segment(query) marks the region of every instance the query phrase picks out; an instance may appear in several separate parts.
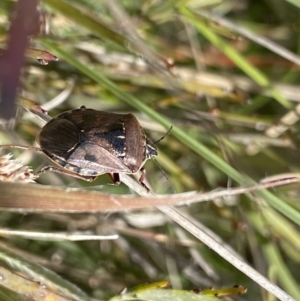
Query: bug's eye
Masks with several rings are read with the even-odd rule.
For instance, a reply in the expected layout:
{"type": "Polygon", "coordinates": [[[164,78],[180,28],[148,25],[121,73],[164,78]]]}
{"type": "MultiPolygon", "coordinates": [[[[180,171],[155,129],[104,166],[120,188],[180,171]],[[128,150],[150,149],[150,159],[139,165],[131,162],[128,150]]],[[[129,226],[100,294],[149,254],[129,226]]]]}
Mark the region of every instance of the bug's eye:
{"type": "Polygon", "coordinates": [[[147,139],[146,142],[146,157],[147,159],[156,157],[157,155],[157,149],[155,145],[147,139]]]}

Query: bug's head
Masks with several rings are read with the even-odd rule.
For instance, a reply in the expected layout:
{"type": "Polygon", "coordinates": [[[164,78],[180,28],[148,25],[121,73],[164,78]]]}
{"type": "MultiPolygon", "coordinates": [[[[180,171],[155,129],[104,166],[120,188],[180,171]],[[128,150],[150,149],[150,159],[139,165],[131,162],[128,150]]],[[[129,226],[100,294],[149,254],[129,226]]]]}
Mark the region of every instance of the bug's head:
{"type": "Polygon", "coordinates": [[[150,159],[156,157],[157,155],[157,149],[155,145],[147,138],[146,139],[146,159],[150,159]]]}
{"type": "Polygon", "coordinates": [[[172,129],[172,125],[165,135],[163,135],[160,139],[153,143],[146,137],[146,159],[151,159],[157,156],[157,149],[155,145],[166,137],[166,135],[168,135],[172,129]]]}

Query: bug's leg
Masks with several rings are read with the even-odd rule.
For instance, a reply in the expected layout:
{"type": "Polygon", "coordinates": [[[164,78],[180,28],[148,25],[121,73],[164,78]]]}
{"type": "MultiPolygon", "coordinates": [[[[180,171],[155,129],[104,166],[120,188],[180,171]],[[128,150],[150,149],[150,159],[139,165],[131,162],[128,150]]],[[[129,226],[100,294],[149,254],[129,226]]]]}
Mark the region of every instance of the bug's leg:
{"type": "Polygon", "coordinates": [[[146,170],[145,168],[141,168],[141,170],[140,170],[142,174],[141,175],[140,180],[139,178],[139,183],[146,189],[149,194],[150,190],[144,182],[146,175],[146,170]]]}
{"type": "Polygon", "coordinates": [[[120,178],[118,173],[108,173],[109,177],[110,177],[114,184],[119,185],[120,183],[120,178]]]}
{"type": "Polygon", "coordinates": [[[43,168],[39,171],[34,174],[37,176],[37,177],[44,173],[49,171],[52,172],[59,173],[65,175],[66,175],[80,179],[90,182],[96,179],[96,177],[90,176],[84,176],[74,173],[70,171],[53,166],[49,166],[51,165],[43,167],[43,168]]]}

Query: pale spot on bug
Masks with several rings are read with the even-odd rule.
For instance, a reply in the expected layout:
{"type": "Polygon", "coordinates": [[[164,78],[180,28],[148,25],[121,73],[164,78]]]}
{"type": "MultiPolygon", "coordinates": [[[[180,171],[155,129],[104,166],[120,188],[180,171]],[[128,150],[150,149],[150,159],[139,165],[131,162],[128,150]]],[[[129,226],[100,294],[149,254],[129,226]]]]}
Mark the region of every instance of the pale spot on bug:
{"type": "Polygon", "coordinates": [[[65,164],[65,168],[71,171],[75,171],[75,167],[74,166],[70,166],[68,163],[66,166],[65,164]]]}
{"type": "Polygon", "coordinates": [[[57,158],[52,158],[53,161],[59,165],[64,167],[66,163],[62,160],[57,158]]]}
{"type": "Polygon", "coordinates": [[[82,175],[87,176],[92,176],[98,174],[95,172],[91,171],[87,169],[81,169],[80,172],[82,175]]]}
{"type": "Polygon", "coordinates": [[[127,161],[130,165],[135,165],[137,162],[136,158],[130,157],[129,157],[127,161]]]}

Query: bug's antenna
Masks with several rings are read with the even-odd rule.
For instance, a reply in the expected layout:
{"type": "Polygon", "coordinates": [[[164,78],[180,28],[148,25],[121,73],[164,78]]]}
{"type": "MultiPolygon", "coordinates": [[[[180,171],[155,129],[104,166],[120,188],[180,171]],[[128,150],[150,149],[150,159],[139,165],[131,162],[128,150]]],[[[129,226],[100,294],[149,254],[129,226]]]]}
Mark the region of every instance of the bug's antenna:
{"type": "MultiPolygon", "coordinates": [[[[156,159],[153,159],[154,161],[157,165],[161,171],[168,183],[171,188],[172,191],[174,195],[175,193],[176,195],[176,191],[169,178],[162,168],[161,166],[156,159]]],[[[161,140],[160,138],[159,142],[161,140]]],[[[169,132],[171,129],[168,131],[169,132]]]]}
{"type": "Polygon", "coordinates": [[[165,138],[171,131],[173,127],[172,125],[169,129],[161,138],[154,142],[154,144],[157,144],[165,138]]]}

